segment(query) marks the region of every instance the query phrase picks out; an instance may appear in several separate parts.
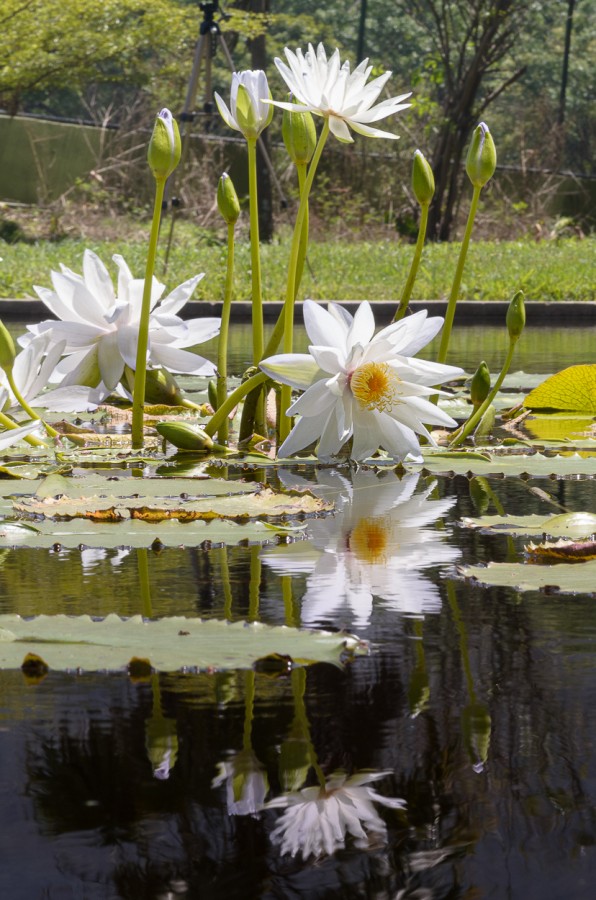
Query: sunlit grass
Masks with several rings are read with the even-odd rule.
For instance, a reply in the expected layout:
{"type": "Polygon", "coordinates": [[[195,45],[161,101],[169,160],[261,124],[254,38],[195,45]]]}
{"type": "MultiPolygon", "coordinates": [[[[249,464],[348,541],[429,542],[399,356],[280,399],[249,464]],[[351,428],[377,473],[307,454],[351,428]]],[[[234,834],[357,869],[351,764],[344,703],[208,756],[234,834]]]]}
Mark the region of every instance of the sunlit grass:
{"type": "MultiPolygon", "coordinates": [[[[527,300],[557,301],[562,300],[588,301],[596,298],[593,270],[596,238],[570,238],[541,242],[525,241],[473,243],[469,253],[462,285],[461,298],[479,300],[508,300],[517,289],[524,289],[527,300]]],[[[311,243],[300,295],[316,299],[357,300],[397,300],[407,277],[413,245],[389,241],[329,242],[311,243]]],[[[50,285],[49,273],[62,263],[80,272],[83,250],[87,247],[95,251],[108,265],[114,252],[122,254],[136,276],[143,276],[147,243],[137,238],[123,241],[76,240],[68,238],[58,242],[0,244],[0,296],[7,298],[34,297],[33,284],[50,285]]],[[[195,292],[195,299],[222,300],[225,275],[225,243],[212,233],[197,229],[187,223],[180,223],[170,257],[167,277],[163,277],[164,236],[159,248],[156,275],[171,288],[200,271],[207,273],[195,292]]],[[[448,295],[460,244],[430,244],[425,247],[419,274],[413,293],[413,300],[442,299],[448,295]]],[[[283,238],[262,247],[264,300],[283,300],[290,240],[283,238]]],[[[241,240],[237,245],[235,298],[250,299],[250,246],[241,240]]]]}

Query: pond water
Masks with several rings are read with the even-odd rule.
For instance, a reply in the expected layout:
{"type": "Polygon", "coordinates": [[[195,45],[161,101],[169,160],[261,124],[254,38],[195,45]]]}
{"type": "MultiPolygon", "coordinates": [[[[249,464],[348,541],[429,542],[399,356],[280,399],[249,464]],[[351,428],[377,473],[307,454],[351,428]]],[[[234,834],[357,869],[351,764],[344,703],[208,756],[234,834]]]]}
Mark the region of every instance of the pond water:
{"type": "MultiPolygon", "coordinates": [[[[308,521],[306,537],[288,542],[273,537],[267,545],[150,550],[0,550],[0,613],[37,613],[181,615],[350,631],[369,642],[370,652],[337,666],[322,662],[305,668],[133,676],[50,672],[42,679],[0,671],[0,897],[72,900],[208,898],[386,898],[392,900],[503,898],[554,900],[591,898],[596,877],[596,608],[594,596],[485,587],[460,577],[458,567],[468,563],[523,560],[525,539],[462,528],[461,517],[478,515],[483,503],[465,476],[442,477],[296,465],[278,474],[259,469],[244,476],[311,490],[337,502],[337,515],[308,521]]],[[[596,479],[487,478],[484,498],[512,513],[551,515],[561,509],[596,511],[596,479]]],[[[576,351],[552,363],[556,334],[542,333],[534,356],[519,362],[527,371],[543,371],[581,360],[576,351]]],[[[472,363],[499,353],[496,329],[465,330],[472,363]]]]}

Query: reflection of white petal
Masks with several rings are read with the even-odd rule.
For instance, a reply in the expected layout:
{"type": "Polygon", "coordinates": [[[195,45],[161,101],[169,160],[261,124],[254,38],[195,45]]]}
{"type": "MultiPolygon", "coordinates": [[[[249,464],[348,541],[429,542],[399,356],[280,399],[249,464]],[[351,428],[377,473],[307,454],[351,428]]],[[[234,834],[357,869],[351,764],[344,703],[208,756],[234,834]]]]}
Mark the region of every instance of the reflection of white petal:
{"type": "Polygon", "coordinates": [[[459,551],[444,540],[444,534],[428,527],[448,512],[455,502],[454,498],[429,499],[436,483],[431,483],[425,490],[416,492],[421,479],[418,474],[407,475],[400,480],[394,473],[360,470],[354,474],[351,487],[344,477],[333,471],[322,470],[317,473],[318,484],[312,484],[288,472],[279,474],[286,488],[308,488],[318,495],[335,503],[335,514],[308,522],[309,542],[263,550],[263,561],[281,574],[308,573],[307,586],[301,604],[301,620],[304,625],[312,626],[339,622],[346,627],[363,628],[370,624],[375,597],[386,608],[402,614],[420,616],[439,612],[441,605],[439,589],[422,571],[427,568],[451,565],[459,559],[459,551]]]}
{"type": "Polygon", "coordinates": [[[349,778],[343,773],[337,773],[329,778],[324,787],[309,787],[277,797],[266,804],[267,808],[286,807],[271,834],[272,843],[279,846],[282,854],[300,855],[305,859],[311,856],[331,855],[345,846],[347,835],[354,837],[357,846],[365,847],[371,833],[382,840],[386,839],[386,826],[372,805],[376,803],[395,809],[403,809],[406,802],[397,798],[386,798],[367,785],[388,773],[360,773],[349,778]]]}

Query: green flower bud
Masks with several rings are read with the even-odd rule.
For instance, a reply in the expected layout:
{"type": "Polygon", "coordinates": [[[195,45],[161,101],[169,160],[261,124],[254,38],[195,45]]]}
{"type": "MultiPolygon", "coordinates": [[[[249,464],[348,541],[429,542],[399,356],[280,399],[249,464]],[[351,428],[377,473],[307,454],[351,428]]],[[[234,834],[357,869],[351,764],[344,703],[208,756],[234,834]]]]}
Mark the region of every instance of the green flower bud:
{"type": "Polygon", "coordinates": [[[316,130],[313,117],[310,112],[294,112],[284,109],[282,124],[282,135],[288,154],[295,165],[309,164],[315,151],[317,139],[316,130]]]}
{"type": "Polygon", "coordinates": [[[149,404],[158,405],[180,406],[184,404],[184,396],[179,387],[173,375],[167,370],[163,368],[149,369],[146,372],[145,402],[149,404]]]}
{"type": "Polygon", "coordinates": [[[509,305],[506,317],[506,322],[511,342],[517,341],[523,331],[526,321],[526,317],[523,291],[519,290],[513,297],[509,305]]]}
{"type": "Polygon", "coordinates": [[[14,341],[1,319],[0,321],[0,367],[5,371],[9,371],[13,368],[16,352],[14,341]]]}
{"type": "Polygon", "coordinates": [[[430,203],[435,191],[435,183],[432,168],[420,150],[415,150],[412,172],[412,187],[417,200],[421,206],[430,203]]]}
{"type": "Polygon", "coordinates": [[[232,180],[228,174],[224,173],[219,179],[217,191],[217,200],[218,208],[226,224],[233,225],[237,222],[240,212],[240,204],[232,180]]]}
{"type": "Polygon", "coordinates": [[[489,181],[496,169],[497,158],[495,145],[487,125],[482,121],[474,130],[466,161],[466,171],[474,187],[482,187],[489,181]]]}
{"type": "Polygon", "coordinates": [[[208,383],[208,401],[213,410],[217,411],[218,406],[217,387],[217,379],[211,379],[208,383]]]}
{"type": "Polygon", "coordinates": [[[176,447],[181,450],[199,452],[213,449],[214,443],[210,436],[200,429],[194,427],[188,423],[160,422],[156,424],[157,432],[176,447]]]}
{"type": "Polygon", "coordinates": [[[471,381],[470,397],[472,405],[477,408],[482,404],[490,392],[491,384],[490,371],[485,361],[482,361],[478,367],[471,381]]]}
{"type": "Polygon", "coordinates": [[[181,141],[178,126],[170,111],[165,107],[157,115],[147,154],[148,162],[154,176],[158,180],[166,180],[179,163],[181,154],[181,141]]]}

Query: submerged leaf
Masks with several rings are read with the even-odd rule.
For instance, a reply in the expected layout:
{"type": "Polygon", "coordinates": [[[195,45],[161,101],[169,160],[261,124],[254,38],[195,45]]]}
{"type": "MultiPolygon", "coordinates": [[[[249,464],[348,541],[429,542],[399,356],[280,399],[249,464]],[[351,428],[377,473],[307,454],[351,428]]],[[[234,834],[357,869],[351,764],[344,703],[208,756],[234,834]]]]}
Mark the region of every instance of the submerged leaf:
{"type": "Polygon", "coordinates": [[[572,366],[548,378],[540,385],[529,393],[524,402],[527,409],[548,409],[581,412],[596,415],[596,364],[572,366]]]}
{"type": "Polygon", "coordinates": [[[583,562],[596,558],[596,541],[572,541],[561,539],[554,543],[548,541],[537,545],[531,543],[523,548],[532,561],[544,562],[562,560],[569,562],[583,562]]]}
{"type": "Polygon", "coordinates": [[[283,626],[269,626],[258,623],[230,623],[223,621],[173,617],[148,622],[139,615],[125,620],[113,614],[98,622],[88,616],[41,616],[27,620],[15,615],[0,615],[0,668],[20,668],[29,654],[34,654],[41,664],[56,670],[82,669],[89,671],[110,671],[126,669],[133,658],[149,659],[154,670],[164,671],[247,668],[260,659],[275,654],[289,656],[294,663],[324,661],[338,664],[347,657],[368,652],[368,646],[353,635],[299,630],[283,626]]]}

